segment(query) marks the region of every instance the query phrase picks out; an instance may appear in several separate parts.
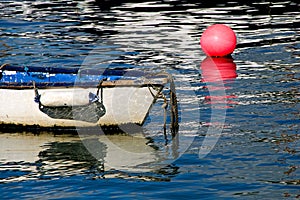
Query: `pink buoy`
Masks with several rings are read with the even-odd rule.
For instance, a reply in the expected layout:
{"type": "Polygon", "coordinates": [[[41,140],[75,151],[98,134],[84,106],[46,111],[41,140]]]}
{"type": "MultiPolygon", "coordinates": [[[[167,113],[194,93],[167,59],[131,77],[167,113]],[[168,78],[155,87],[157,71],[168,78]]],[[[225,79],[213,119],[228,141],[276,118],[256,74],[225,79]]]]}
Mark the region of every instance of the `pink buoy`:
{"type": "Polygon", "coordinates": [[[229,27],[225,25],[221,24],[214,24],[216,25],[209,26],[203,33],[200,40],[200,44],[202,49],[205,53],[208,56],[217,57],[221,57],[229,55],[233,52],[236,46],[236,36],[233,30],[229,27]]]}

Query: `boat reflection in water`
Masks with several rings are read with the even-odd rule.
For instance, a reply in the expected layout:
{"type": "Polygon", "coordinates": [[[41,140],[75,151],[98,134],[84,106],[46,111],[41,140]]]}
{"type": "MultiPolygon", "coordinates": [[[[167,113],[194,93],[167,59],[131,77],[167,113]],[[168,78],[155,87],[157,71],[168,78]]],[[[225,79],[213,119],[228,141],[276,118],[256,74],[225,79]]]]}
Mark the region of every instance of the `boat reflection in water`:
{"type": "MultiPolygon", "coordinates": [[[[128,178],[128,172],[149,172],[154,170],[153,165],[160,160],[157,155],[154,147],[148,144],[150,140],[144,137],[140,132],[133,135],[123,134],[101,135],[91,136],[84,138],[79,138],[78,135],[67,135],[69,134],[55,135],[48,132],[36,135],[32,133],[0,133],[0,183],[10,182],[35,179],[50,179],[73,175],[86,174],[90,174],[94,177],[109,178],[115,177],[122,178],[128,178]],[[86,145],[90,148],[94,149],[92,154],[87,150],[86,145]]],[[[141,175],[139,178],[143,178],[141,175]]]]}
{"type": "Polygon", "coordinates": [[[236,98],[236,95],[226,94],[230,88],[230,84],[232,84],[237,76],[236,69],[236,65],[234,62],[232,57],[206,57],[202,62],[200,67],[202,72],[202,81],[206,83],[207,88],[211,94],[205,97],[206,103],[215,104],[213,105],[220,104],[225,104],[225,107],[228,108],[230,104],[237,104],[232,99],[236,98]],[[216,91],[223,91],[226,93],[219,93],[216,91]]]}

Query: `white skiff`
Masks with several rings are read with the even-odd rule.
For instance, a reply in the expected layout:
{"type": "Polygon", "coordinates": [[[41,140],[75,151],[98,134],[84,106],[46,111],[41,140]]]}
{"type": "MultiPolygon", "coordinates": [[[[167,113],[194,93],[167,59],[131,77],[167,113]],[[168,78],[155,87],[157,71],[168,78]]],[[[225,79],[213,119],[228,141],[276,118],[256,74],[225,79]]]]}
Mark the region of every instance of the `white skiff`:
{"type": "Polygon", "coordinates": [[[93,73],[89,70],[82,72],[61,69],[51,70],[43,68],[13,67],[6,65],[2,65],[0,73],[0,126],[4,127],[15,126],[23,126],[53,128],[61,128],[107,126],[117,126],[123,124],[135,124],[142,125],[147,117],[149,110],[164,87],[168,83],[170,79],[168,74],[164,73],[152,75],[141,73],[137,75],[131,70],[115,70],[116,76],[113,70],[109,70],[109,72],[93,73]]]}

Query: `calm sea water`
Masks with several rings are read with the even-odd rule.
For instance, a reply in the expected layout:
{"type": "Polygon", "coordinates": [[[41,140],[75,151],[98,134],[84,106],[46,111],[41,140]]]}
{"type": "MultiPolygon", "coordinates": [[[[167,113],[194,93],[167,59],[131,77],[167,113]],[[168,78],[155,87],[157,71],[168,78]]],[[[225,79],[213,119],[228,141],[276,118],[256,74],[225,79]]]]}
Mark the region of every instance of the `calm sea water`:
{"type": "Polygon", "coordinates": [[[132,199],[287,199],[300,198],[300,148],[299,144],[300,134],[300,61],[300,22],[299,1],[253,1],[247,3],[243,1],[179,1],[175,0],[157,1],[104,1],[100,0],[70,1],[18,1],[0,0],[0,64],[9,63],[13,65],[56,67],[81,67],[83,63],[102,67],[121,66],[138,68],[145,71],[165,71],[173,75],[179,102],[180,126],[177,136],[172,139],[168,128],[167,132],[168,140],[163,137],[163,113],[161,106],[163,102],[159,100],[151,110],[141,133],[133,135],[126,135],[115,132],[106,136],[89,135],[84,137],[79,133],[49,132],[17,132],[1,129],[0,138],[0,189],[1,199],[105,199],[109,198],[132,199]],[[199,46],[199,38],[206,27],[215,23],[223,23],[229,25],[237,33],[238,45],[230,60],[211,60],[204,55],[199,46]],[[89,147],[93,149],[96,156],[89,151],[89,147]],[[219,70],[210,66],[218,66],[219,70]]]}

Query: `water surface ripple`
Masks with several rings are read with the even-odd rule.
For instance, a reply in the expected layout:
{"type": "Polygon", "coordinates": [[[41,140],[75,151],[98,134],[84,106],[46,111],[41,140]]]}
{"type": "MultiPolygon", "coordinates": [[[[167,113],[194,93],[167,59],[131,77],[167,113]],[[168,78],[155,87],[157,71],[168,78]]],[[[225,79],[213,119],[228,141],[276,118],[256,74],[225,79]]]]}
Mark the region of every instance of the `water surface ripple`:
{"type": "Polygon", "coordinates": [[[133,158],[122,165],[113,159],[115,155],[105,139],[97,137],[97,142],[88,136],[84,142],[96,148],[98,155],[97,159],[88,152],[77,134],[42,132],[15,132],[1,129],[0,138],[0,187],[1,199],[50,199],[85,198],[190,199],[292,199],[300,197],[299,187],[300,181],[299,161],[300,87],[300,5],[298,1],[258,1],[246,2],[237,0],[226,2],[218,0],[210,1],[185,0],[141,1],[134,0],[120,1],[88,0],[79,1],[35,0],[20,1],[0,0],[0,64],[9,63],[13,65],[53,67],[79,67],[88,60],[89,65],[97,67],[109,67],[120,66],[155,72],[165,71],[173,75],[180,99],[180,110],[182,117],[179,133],[179,144],[174,140],[166,144],[163,134],[161,100],[153,107],[145,123],[143,137],[138,136],[134,137],[116,133],[109,138],[114,144],[132,151],[140,151],[146,153],[144,158],[133,158]],[[238,45],[229,62],[231,77],[223,82],[226,95],[219,100],[211,94],[221,89],[213,83],[214,72],[203,64],[206,57],[199,47],[199,38],[206,27],[215,23],[223,23],[232,27],[238,38],[238,45]],[[207,156],[200,159],[198,153],[209,128],[216,125],[211,122],[214,108],[219,113],[226,113],[225,122],[222,133],[217,143],[207,156]],[[220,104],[225,98],[226,106],[220,104]]]}

